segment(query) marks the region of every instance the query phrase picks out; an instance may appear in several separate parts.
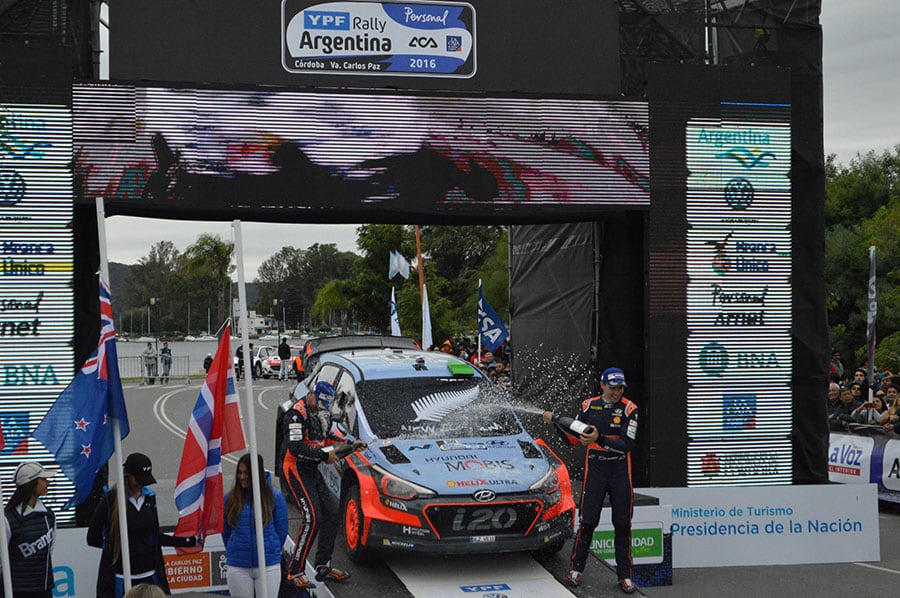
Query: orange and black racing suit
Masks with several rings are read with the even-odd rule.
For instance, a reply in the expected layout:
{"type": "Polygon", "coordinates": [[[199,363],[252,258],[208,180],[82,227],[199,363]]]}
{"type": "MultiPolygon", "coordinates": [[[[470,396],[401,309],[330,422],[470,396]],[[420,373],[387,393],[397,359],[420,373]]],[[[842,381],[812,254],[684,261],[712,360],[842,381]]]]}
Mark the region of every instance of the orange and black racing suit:
{"type": "MultiPolygon", "coordinates": [[[[599,523],[601,511],[605,496],[609,493],[615,537],[616,570],[619,579],[632,578],[631,523],[633,511],[633,494],[630,453],[634,446],[637,429],[638,410],[636,404],[624,397],[615,403],[605,403],[599,395],[584,401],[576,419],[597,428],[600,435],[596,442],[587,447],[584,479],[581,499],[579,528],[575,539],[570,569],[580,572],[584,570],[593,532],[599,523]]],[[[571,445],[577,444],[579,438],[558,425],[557,428],[571,445]]]]}
{"type": "Polygon", "coordinates": [[[289,575],[303,574],[308,553],[318,534],[319,538],[314,566],[328,565],[333,552],[338,524],[338,517],[335,501],[331,496],[318,466],[327,459],[327,453],[321,449],[325,446],[344,440],[331,433],[331,413],[319,410],[314,413],[308,410],[305,399],[300,399],[285,413],[283,429],[283,446],[285,450],[283,465],[283,477],[289,488],[289,494],[300,514],[300,526],[295,542],[295,547],[289,567],[289,575]]]}

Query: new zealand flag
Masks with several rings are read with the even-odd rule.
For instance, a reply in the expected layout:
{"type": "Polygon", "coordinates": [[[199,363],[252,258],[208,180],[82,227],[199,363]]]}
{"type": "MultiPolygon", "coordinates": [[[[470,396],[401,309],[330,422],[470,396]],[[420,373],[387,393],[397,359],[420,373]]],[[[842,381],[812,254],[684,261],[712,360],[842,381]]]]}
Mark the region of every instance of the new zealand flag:
{"type": "Polygon", "coordinates": [[[63,508],[67,509],[89,498],[97,471],[108,461],[114,451],[113,418],[120,422],[120,438],[126,437],[130,430],[118,367],[114,325],[109,286],[100,276],[100,304],[101,328],[98,346],[62,393],[34,431],[32,437],[41,442],[54,456],[63,473],[74,483],[76,491],[63,508]]]}

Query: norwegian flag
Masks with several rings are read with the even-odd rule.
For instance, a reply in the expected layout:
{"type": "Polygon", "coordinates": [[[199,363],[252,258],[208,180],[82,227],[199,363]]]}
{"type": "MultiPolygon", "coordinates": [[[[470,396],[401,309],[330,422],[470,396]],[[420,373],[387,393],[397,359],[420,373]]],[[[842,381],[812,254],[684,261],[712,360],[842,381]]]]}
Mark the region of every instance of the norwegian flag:
{"type": "MultiPolygon", "coordinates": [[[[192,413],[178,474],[174,497],[179,516],[175,536],[187,537],[199,534],[204,537],[223,531],[223,486],[221,462],[222,456],[246,448],[235,386],[233,364],[230,347],[230,337],[231,327],[229,322],[223,331],[215,356],[192,413]]],[[[179,549],[180,552],[198,552],[202,547],[179,549]]]]}
{"type": "Polygon", "coordinates": [[[33,432],[31,436],[41,442],[54,456],[63,473],[74,483],[76,491],[63,508],[67,509],[84,501],[90,495],[97,472],[110,458],[114,451],[114,437],[111,419],[118,419],[120,423],[120,437],[125,438],[130,430],[118,366],[113,315],[109,285],[101,276],[99,295],[101,331],[97,347],[33,432]]]}

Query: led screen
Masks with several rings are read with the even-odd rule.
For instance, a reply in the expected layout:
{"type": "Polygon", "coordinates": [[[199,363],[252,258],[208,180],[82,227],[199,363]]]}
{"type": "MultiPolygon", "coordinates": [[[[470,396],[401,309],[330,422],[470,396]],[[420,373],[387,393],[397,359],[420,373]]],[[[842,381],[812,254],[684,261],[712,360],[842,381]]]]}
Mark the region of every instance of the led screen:
{"type": "Polygon", "coordinates": [[[755,104],[722,104],[722,117],[688,119],[685,135],[687,169],[686,214],[687,426],[687,485],[758,484],[791,483],[792,448],[789,439],[793,425],[791,397],[792,347],[791,231],[791,139],[788,107],[755,104]]]}
{"type": "Polygon", "coordinates": [[[103,195],[110,213],[131,214],[214,212],[219,219],[252,215],[256,219],[354,222],[423,217],[436,221],[455,216],[510,221],[527,217],[533,221],[543,214],[565,214],[571,219],[612,207],[649,207],[647,103],[593,100],[462,97],[421,97],[407,95],[180,89],[93,85],[73,89],[76,187],[81,202],[103,195]]]}
{"type": "MultiPolygon", "coordinates": [[[[10,479],[12,469],[25,459],[52,460],[45,449],[28,436],[73,376],[73,263],[71,146],[71,110],[65,106],[13,104],[0,104],[0,272],[0,418],[5,446],[0,452],[4,480],[10,479]]],[[[51,487],[51,497],[69,496],[72,485],[58,475],[51,487]]]]}

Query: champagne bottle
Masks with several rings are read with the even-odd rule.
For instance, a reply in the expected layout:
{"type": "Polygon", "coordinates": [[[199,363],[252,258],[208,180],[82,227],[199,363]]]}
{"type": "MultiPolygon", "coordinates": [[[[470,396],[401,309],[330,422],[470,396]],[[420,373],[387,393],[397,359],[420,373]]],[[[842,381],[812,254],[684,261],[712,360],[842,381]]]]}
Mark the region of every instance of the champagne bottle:
{"type": "Polygon", "coordinates": [[[340,444],[325,446],[322,450],[326,452],[334,452],[339,460],[344,458],[359,448],[361,448],[353,443],[347,443],[345,444],[340,444]]]}
{"type": "Polygon", "coordinates": [[[577,435],[586,435],[592,433],[594,428],[590,425],[570,417],[554,414],[552,417],[552,421],[564,428],[566,428],[577,435]]]}

